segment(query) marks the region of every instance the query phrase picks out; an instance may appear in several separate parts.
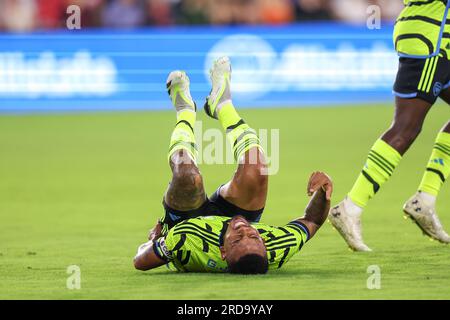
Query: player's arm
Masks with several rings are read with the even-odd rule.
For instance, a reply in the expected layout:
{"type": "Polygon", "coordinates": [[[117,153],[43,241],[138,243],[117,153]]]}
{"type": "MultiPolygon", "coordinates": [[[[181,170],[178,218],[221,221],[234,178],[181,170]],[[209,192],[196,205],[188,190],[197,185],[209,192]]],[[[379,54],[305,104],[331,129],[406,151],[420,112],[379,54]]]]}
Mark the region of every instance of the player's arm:
{"type": "Polygon", "coordinates": [[[308,183],[307,191],[308,195],[312,197],[305,210],[305,215],[301,218],[297,220],[308,228],[309,234],[309,239],[311,239],[317,231],[323,224],[326,221],[330,207],[330,203],[333,190],[333,184],[331,178],[323,172],[313,172],[308,183]]]}
{"type": "Polygon", "coordinates": [[[168,261],[164,255],[161,249],[161,245],[162,227],[161,223],[158,221],[154,228],[150,232],[148,237],[149,241],[139,246],[138,251],[134,259],[134,265],[136,269],[144,271],[159,267],[167,263],[168,261]]]}
{"type": "Polygon", "coordinates": [[[140,246],[138,249],[138,252],[134,258],[134,264],[135,268],[139,270],[146,271],[163,265],[169,262],[163,258],[156,253],[154,249],[155,243],[152,241],[148,241],[140,246]]]}

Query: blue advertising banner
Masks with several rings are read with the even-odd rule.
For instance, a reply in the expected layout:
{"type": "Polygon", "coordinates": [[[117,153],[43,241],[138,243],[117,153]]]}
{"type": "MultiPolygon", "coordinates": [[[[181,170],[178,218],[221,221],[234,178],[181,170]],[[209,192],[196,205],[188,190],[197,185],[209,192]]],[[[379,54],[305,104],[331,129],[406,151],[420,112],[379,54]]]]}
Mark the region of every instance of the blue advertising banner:
{"type": "Polygon", "coordinates": [[[195,27],[153,28],[131,32],[107,31],[62,31],[47,33],[19,34],[0,34],[0,112],[154,109],[170,108],[165,85],[166,78],[170,71],[178,69],[185,70],[191,79],[192,96],[201,107],[209,91],[208,70],[213,60],[222,55],[229,55],[233,64],[232,91],[235,104],[241,107],[275,107],[336,104],[340,103],[380,101],[389,99],[398,64],[398,60],[392,44],[392,26],[385,26],[378,30],[332,23],[270,27],[255,26],[235,27],[195,27]]]}

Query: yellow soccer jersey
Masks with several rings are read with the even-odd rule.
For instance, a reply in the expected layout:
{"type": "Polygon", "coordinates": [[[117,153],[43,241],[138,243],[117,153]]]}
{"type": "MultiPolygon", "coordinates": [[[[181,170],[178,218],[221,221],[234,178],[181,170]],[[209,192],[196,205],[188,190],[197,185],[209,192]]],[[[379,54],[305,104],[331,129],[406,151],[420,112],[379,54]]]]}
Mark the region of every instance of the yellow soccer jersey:
{"type": "Polygon", "coordinates": [[[450,1],[446,0],[405,0],[405,8],[400,14],[396,21],[394,32],[394,43],[396,50],[401,57],[420,58],[427,58],[440,55],[450,59],[450,24],[449,17],[450,1]]]}
{"type": "MultiPolygon", "coordinates": [[[[227,265],[226,261],[222,260],[220,250],[222,236],[228,227],[229,217],[210,216],[208,217],[200,217],[186,220],[173,227],[166,236],[159,239],[155,242],[154,249],[157,254],[170,262],[169,269],[174,269],[183,272],[227,272],[227,265]]],[[[309,237],[308,229],[298,221],[293,221],[282,227],[275,227],[260,223],[252,223],[253,227],[258,230],[266,245],[269,265],[270,270],[282,267],[295,253],[299,252],[309,237]]]]}

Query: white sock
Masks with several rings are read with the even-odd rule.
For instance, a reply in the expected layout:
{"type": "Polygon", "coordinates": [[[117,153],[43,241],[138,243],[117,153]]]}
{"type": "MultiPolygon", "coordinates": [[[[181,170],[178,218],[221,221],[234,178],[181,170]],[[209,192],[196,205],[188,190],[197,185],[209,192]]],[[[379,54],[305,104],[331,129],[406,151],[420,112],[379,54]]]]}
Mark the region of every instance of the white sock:
{"type": "Polygon", "coordinates": [[[360,215],[362,214],[363,208],[362,208],[357,205],[347,196],[344,200],[344,206],[347,213],[353,216],[360,215]]]}
{"type": "Polygon", "coordinates": [[[436,201],[437,197],[431,194],[421,191],[419,191],[418,196],[429,206],[435,206],[436,201]]]}

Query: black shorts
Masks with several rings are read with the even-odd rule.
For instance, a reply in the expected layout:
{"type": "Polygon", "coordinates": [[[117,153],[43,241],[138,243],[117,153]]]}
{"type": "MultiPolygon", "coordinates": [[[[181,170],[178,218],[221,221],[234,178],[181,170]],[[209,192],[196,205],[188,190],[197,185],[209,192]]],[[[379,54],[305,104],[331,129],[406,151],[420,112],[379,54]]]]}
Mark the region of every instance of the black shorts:
{"type": "Polygon", "coordinates": [[[437,56],[426,59],[400,58],[399,67],[393,91],[395,95],[401,98],[419,98],[428,102],[434,104],[442,91],[450,87],[450,62],[446,56],[437,56]]]}
{"type": "Polygon", "coordinates": [[[166,225],[169,229],[171,228],[181,221],[202,216],[222,216],[233,217],[238,215],[242,215],[250,222],[259,222],[259,221],[265,208],[253,211],[246,210],[238,207],[224,199],[220,194],[220,186],[213,195],[207,199],[203,205],[199,208],[194,210],[182,211],[176,210],[167,205],[163,199],[163,206],[165,210],[165,215],[161,222],[166,225]]]}

